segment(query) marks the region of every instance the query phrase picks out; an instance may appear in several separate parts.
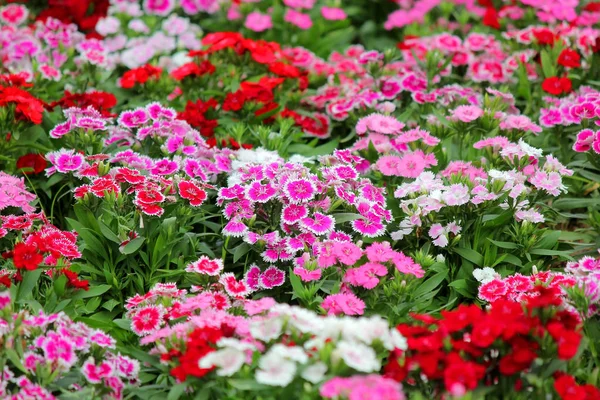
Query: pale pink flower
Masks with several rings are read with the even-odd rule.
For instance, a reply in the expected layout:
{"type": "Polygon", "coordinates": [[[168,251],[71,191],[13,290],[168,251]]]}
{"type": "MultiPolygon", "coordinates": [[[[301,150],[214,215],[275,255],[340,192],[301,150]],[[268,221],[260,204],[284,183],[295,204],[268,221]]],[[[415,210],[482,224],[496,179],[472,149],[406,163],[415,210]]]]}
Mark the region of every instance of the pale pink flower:
{"type": "Polygon", "coordinates": [[[361,315],[364,313],[365,305],[364,301],[363,301],[351,293],[340,293],[336,294],[333,294],[326,297],[321,304],[321,307],[326,310],[329,315],[338,315],[342,314],[347,315],[361,315]]]}
{"type": "Polygon", "coordinates": [[[255,11],[247,15],[246,20],[244,26],[249,29],[256,32],[262,32],[269,29],[273,27],[271,16],[267,14],[263,14],[259,11],[255,11]]]}
{"type": "MultiPolygon", "coordinates": [[[[418,151],[416,152],[406,154],[401,158],[397,167],[398,173],[397,175],[407,178],[415,178],[419,176],[424,170],[427,167],[431,164],[431,161],[427,162],[430,157],[425,156],[423,152],[418,151]]],[[[437,164],[437,161],[433,164],[433,165],[437,164]]]]}
{"type": "Polygon", "coordinates": [[[307,282],[318,280],[321,278],[322,273],[321,269],[312,270],[308,270],[302,267],[295,267],[293,271],[294,273],[295,274],[299,276],[302,281],[307,282]]]}
{"type": "Polygon", "coordinates": [[[460,121],[467,123],[471,122],[479,118],[483,115],[483,111],[480,107],[471,105],[462,105],[464,106],[459,106],[453,110],[451,110],[452,119],[460,121]]]}
{"type": "Polygon", "coordinates": [[[258,300],[247,300],[244,304],[244,309],[249,316],[257,315],[268,310],[273,307],[276,303],[274,299],[270,297],[264,297],[258,300]]]}
{"type": "Polygon", "coordinates": [[[284,21],[292,24],[303,30],[306,30],[312,27],[313,23],[310,15],[302,13],[292,9],[287,9],[284,17],[284,21]]]}
{"type": "Polygon", "coordinates": [[[545,190],[548,193],[554,196],[558,196],[561,191],[567,191],[566,187],[562,183],[562,179],[561,175],[557,172],[547,172],[539,170],[529,178],[529,182],[535,186],[536,188],[545,190]]]}
{"type": "Polygon", "coordinates": [[[343,20],[347,18],[347,16],[343,9],[339,8],[331,7],[325,7],[325,6],[321,8],[321,14],[325,20],[343,20]]]}
{"type": "Polygon", "coordinates": [[[363,253],[361,249],[355,244],[351,242],[334,242],[333,249],[333,253],[337,258],[340,263],[350,266],[353,265],[362,257],[363,253]]]}
{"type": "Polygon", "coordinates": [[[394,252],[391,247],[389,242],[374,242],[369,246],[365,249],[365,253],[370,262],[386,262],[390,260],[394,257],[394,252]]]}
{"type": "Polygon", "coordinates": [[[400,157],[393,155],[387,155],[379,158],[375,165],[378,170],[385,176],[400,176],[400,172],[399,167],[401,161],[400,157]]]}

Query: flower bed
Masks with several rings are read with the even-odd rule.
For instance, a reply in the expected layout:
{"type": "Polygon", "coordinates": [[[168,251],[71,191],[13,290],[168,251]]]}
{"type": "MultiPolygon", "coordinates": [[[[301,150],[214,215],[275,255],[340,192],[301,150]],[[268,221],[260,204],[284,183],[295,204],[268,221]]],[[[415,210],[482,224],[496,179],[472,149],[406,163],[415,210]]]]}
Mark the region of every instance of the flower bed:
{"type": "Polygon", "coordinates": [[[380,0],[141,0],[29,1],[13,1],[0,7],[0,397],[8,399],[294,399],[600,399],[600,254],[600,28],[600,2],[380,0]]]}

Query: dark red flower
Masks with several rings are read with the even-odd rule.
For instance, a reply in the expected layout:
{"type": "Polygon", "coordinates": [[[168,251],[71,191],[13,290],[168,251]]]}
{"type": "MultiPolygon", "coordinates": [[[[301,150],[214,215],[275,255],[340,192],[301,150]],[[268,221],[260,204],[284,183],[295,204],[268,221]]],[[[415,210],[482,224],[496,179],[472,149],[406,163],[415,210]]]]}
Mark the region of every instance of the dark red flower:
{"type": "Polygon", "coordinates": [[[579,54],[576,50],[570,49],[563,49],[558,58],[557,63],[562,66],[570,68],[578,68],[582,65],[580,62],[581,58],[579,54]]]}
{"type": "Polygon", "coordinates": [[[10,288],[12,284],[11,280],[9,275],[5,274],[1,274],[3,275],[0,275],[0,285],[2,285],[8,288],[10,288]]]}
{"type": "Polygon", "coordinates": [[[293,78],[297,78],[301,75],[299,69],[294,66],[280,62],[277,62],[269,64],[269,71],[277,75],[282,77],[293,78]]]}
{"type": "Polygon", "coordinates": [[[179,365],[171,370],[171,375],[181,382],[185,381],[188,376],[192,376],[200,378],[211,372],[214,368],[203,369],[199,367],[199,361],[206,355],[214,351],[215,344],[220,339],[225,336],[221,329],[210,327],[196,328],[187,339],[185,352],[178,358],[179,365]]]}
{"type": "Polygon", "coordinates": [[[22,172],[27,175],[38,174],[44,171],[47,165],[47,162],[43,156],[39,154],[30,153],[19,158],[16,163],[17,169],[26,169],[22,172]]]}
{"type": "Polygon", "coordinates": [[[38,249],[35,245],[31,245],[23,242],[19,242],[21,243],[16,244],[13,250],[13,262],[16,268],[19,269],[25,268],[27,270],[34,270],[42,263],[43,259],[43,255],[39,253],[38,249]]]}
{"type": "Polygon", "coordinates": [[[446,367],[444,371],[444,384],[447,390],[452,394],[459,384],[460,390],[472,391],[477,387],[479,380],[483,378],[486,368],[476,363],[463,360],[458,353],[450,353],[446,360],[446,367]]]}
{"type": "Polygon", "coordinates": [[[162,69],[158,67],[155,67],[149,64],[128,71],[123,74],[119,81],[122,88],[128,89],[132,88],[137,84],[145,84],[148,80],[153,79],[159,79],[162,73],[162,69]]]}
{"type": "Polygon", "coordinates": [[[208,60],[204,60],[199,64],[192,62],[187,63],[176,69],[171,72],[171,75],[175,80],[180,81],[187,77],[191,76],[193,77],[197,76],[201,76],[205,74],[213,74],[216,70],[213,64],[208,60]]]}
{"type": "MultiPolygon", "coordinates": [[[[203,37],[202,42],[203,45],[208,46],[207,52],[211,53],[227,48],[232,48],[244,38],[240,33],[234,32],[216,32],[214,33],[210,33],[203,37]]],[[[198,55],[197,52],[190,52],[190,56],[198,55]]]]}
{"type": "Polygon", "coordinates": [[[117,105],[117,98],[111,93],[99,91],[95,91],[84,93],[72,93],[66,90],[64,96],[59,100],[50,104],[49,108],[52,109],[57,106],[63,108],[75,107],[86,108],[91,106],[102,114],[103,116],[108,117],[115,116],[110,111],[113,107],[117,105]]]}
{"type": "Polygon", "coordinates": [[[554,383],[554,387],[561,399],[565,400],[576,399],[580,400],[586,397],[585,391],[578,385],[573,377],[565,374],[556,379],[554,383]]]}
{"type": "Polygon", "coordinates": [[[68,280],[67,284],[73,288],[82,289],[86,291],[90,290],[89,289],[89,281],[87,280],[83,280],[79,279],[79,277],[77,273],[68,269],[64,269],[59,271],[66,276],[68,280]]]}
{"type": "Polygon", "coordinates": [[[486,348],[493,344],[495,340],[499,338],[504,330],[505,321],[501,321],[489,316],[487,316],[474,322],[471,337],[472,343],[482,348],[486,348]]]}
{"type": "Polygon", "coordinates": [[[491,7],[487,7],[482,21],[483,25],[496,29],[500,29],[501,26],[499,22],[499,18],[497,10],[492,6],[491,7]]]}
{"type": "Polygon", "coordinates": [[[554,76],[556,77],[552,77],[546,78],[542,84],[542,89],[546,92],[556,96],[560,95],[564,93],[569,93],[572,89],[572,84],[570,79],[566,77],[561,78],[554,76]]]}
{"type": "Polygon", "coordinates": [[[43,103],[28,92],[14,86],[4,87],[0,86],[0,107],[4,106],[8,103],[14,103],[16,106],[15,111],[15,115],[17,119],[30,121],[35,124],[41,124],[44,110],[43,103]]]}
{"type": "Polygon", "coordinates": [[[237,91],[232,93],[227,94],[223,103],[222,108],[225,111],[238,111],[242,109],[246,100],[244,93],[241,89],[237,91]]]}
{"type": "Polygon", "coordinates": [[[558,347],[558,355],[560,359],[567,360],[571,359],[576,355],[582,336],[581,334],[575,331],[565,329],[565,328],[560,322],[551,322],[546,327],[549,333],[556,342],[558,347]]]}
{"type": "Polygon", "coordinates": [[[539,44],[544,45],[553,45],[556,39],[556,37],[554,33],[550,29],[546,28],[540,28],[538,29],[533,29],[533,34],[539,44]]]}
{"type": "Polygon", "coordinates": [[[450,311],[442,311],[443,320],[438,324],[449,332],[455,332],[463,329],[482,318],[483,312],[476,305],[460,305],[456,310],[450,311]]]}

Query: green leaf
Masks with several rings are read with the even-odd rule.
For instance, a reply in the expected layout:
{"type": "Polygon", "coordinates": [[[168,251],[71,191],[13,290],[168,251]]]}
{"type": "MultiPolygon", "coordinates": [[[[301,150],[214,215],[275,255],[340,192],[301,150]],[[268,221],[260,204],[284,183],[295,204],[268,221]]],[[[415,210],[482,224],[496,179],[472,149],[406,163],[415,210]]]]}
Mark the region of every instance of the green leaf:
{"type": "Polygon", "coordinates": [[[101,231],[105,238],[115,243],[120,245],[122,241],[119,238],[106,224],[99,220],[98,219],[98,223],[101,231]]]}
{"type": "Polygon", "coordinates": [[[300,278],[295,274],[291,268],[290,268],[288,276],[289,276],[290,282],[292,286],[293,291],[293,295],[292,299],[299,298],[303,298],[302,294],[303,294],[305,290],[303,285],[301,282],[300,278]]]}
{"type": "Polygon", "coordinates": [[[88,291],[82,290],[79,291],[72,296],[72,299],[81,299],[94,297],[99,296],[110,290],[112,286],[110,285],[99,285],[97,286],[92,286],[88,291]]]}
{"type": "MultiPolygon", "coordinates": [[[[94,231],[90,228],[86,227],[78,221],[70,218],[66,218],[68,223],[78,234],[81,238],[85,244],[85,248],[90,251],[104,258],[105,259],[109,259],[109,255],[105,250],[105,245],[94,235],[94,231]]],[[[84,220],[79,217],[81,221],[84,220]]],[[[83,214],[87,216],[89,214],[83,214]]]]}
{"type": "Polygon", "coordinates": [[[20,360],[20,358],[14,349],[5,346],[2,350],[3,352],[16,368],[23,372],[27,374],[28,372],[23,365],[20,360]]]}
{"type": "Polygon", "coordinates": [[[109,311],[112,311],[115,306],[119,305],[119,303],[118,301],[114,299],[111,299],[107,301],[101,306],[105,309],[109,311]]]}
{"type": "Polygon", "coordinates": [[[580,208],[588,208],[586,207],[600,208],[600,198],[562,198],[557,200],[552,203],[552,207],[555,208],[565,210],[570,210],[580,208]]]}
{"type": "Polygon", "coordinates": [[[562,233],[561,231],[550,231],[545,234],[535,245],[535,249],[551,249],[557,245],[558,241],[558,240],[562,233]]]}
{"type": "Polygon", "coordinates": [[[112,321],[115,325],[122,329],[127,331],[131,331],[131,323],[129,320],[125,319],[116,319],[112,321]]]}
{"type": "Polygon", "coordinates": [[[336,224],[339,224],[347,222],[353,221],[361,217],[361,215],[356,213],[339,213],[332,216],[336,219],[336,224]]]}
{"type": "Polygon", "coordinates": [[[469,261],[478,266],[482,266],[483,262],[483,256],[479,253],[471,249],[459,247],[455,248],[454,247],[454,252],[458,254],[463,258],[469,261]]]}
{"type": "Polygon", "coordinates": [[[239,390],[246,391],[255,391],[264,390],[270,387],[259,383],[255,380],[251,379],[229,379],[228,382],[231,386],[239,390]]]}
{"type": "Polygon", "coordinates": [[[176,400],[181,398],[187,388],[187,384],[185,383],[181,383],[173,386],[169,392],[168,397],[167,395],[167,400],[176,400]]]}
{"type": "Polygon", "coordinates": [[[556,76],[556,68],[554,64],[548,51],[544,50],[541,53],[541,60],[542,68],[545,78],[556,76]]]}
{"type": "Polygon", "coordinates": [[[533,249],[529,251],[529,253],[534,255],[553,256],[559,256],[563,258],[571,261],[575,259],[574,258],[570,256],[568,252],[567,251],[563,251],[546,249],[533,249]]]}
{"type": "Polygon", "coordinates": [[[23,273],[23,279],[19,286],[19,290],[17,296],[17,301],[21,301],[23,300],[32,293],[33,289],[36,285],[42,273],[43,269],[37,269],[32,271],[27,271],[23,273]]]}
{"type": "Polygon", "coordinates": [[[58,297],[61,297],[64,293],[67,281],[68,281],[67,277],[63,274],[58,277],[54,282],[54,289],[58,297]]]}
{"type": "Polygon", "coordinates": [[[498,215],[492,214],[484,215],[482,219],[484,228],[489,228],[496,227],[504,225],[513,218],[513,212],[509,210],[498,215]]]}
{"type": "Polygon", "coordinates": [[[250,246],[246,243],[242,243],[236,247],[232,250],[233,258],[233,263],[237,262],[237,261],[251,250],[251,246],[250,246]]]}
{"type": "Polygon", "coordinates": [[[519,246],[515,243],[512,242],[496,241],[489,238],[486,239],[496,246],[500,248],[507,249],[517,249],[519,246]]]}
{"type": "Polygon", "coordinates": [[[469,288],[468,281],[464,279],[460,279],[450,283],[449,286],[454,288],[457,292],[466,297],[472,298],[474,297],[472,293],[468,290],[469,288]]]}
{"type": "Polygon", "coordinates": [[[338,147],[339,143],[339,139],[333,139],[320,146],[314,147],[307,145],[298,143],[289,146],[288,151],[291,154],[299,154],[307,157],[312,156],[326,155],[331,153],[338,147]]]}
{"type": "Polygon", "coordinates": [[[125,255],[131,254],[135,252],[141,247],[144,242],[145,238],[141,236],[132,240],[128,243],[121,249],[120,250],[122,254],[127,254],[125,255]]]}
{"type": "Polygon", "coordinates": [[[448,274],[448,271],[442,271],[437,273],[428,279],[424,282],[415,290],[414,295],[415,298],[426,294],[433,291],[439,285],[444,281],[448,274]]]}

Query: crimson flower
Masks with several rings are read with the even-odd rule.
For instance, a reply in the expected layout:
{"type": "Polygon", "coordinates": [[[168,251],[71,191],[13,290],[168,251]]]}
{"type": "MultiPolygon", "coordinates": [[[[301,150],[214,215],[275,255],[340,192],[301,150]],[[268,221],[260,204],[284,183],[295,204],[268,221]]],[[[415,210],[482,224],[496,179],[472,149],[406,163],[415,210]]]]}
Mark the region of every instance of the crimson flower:
{"type": "Polygon", "coordinates": [[[13,253],[13,262],[16,268],[19,269],[25,268],[27,270],[34,270],[42,263],[43,259],[43,255],[39,253],[37,247],[23,242],[21,242],[14,246],[13,253]]]}
{"type": "Polygon", "coordinates": [[[542,89],[546,92],[556,96],[560,95],[564,93],[569,93],[572,89],[572,83],[570,79],[566,77],[560,78],[555,76],[553,77],[546,78],[542,84],[542,89]]]}
{"type": "Polygon", "coordinates": [[[38,174],[44,171],[47,165],[45,158],[40,154],[31,153],[20,157],[17,161],[16,165],[18,169],[28,169],[22,172],[25,174],[28,175],[34,174],[38,174]]]}
{"type": "Polygon", "coordinates": [[[580,62],[581,58],[579,54],[576,50],[571,49],[563,49],[558,58],[557,63],[562,66],[570,68],[578,68],[582,66],[580,62]]]}

